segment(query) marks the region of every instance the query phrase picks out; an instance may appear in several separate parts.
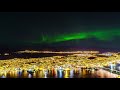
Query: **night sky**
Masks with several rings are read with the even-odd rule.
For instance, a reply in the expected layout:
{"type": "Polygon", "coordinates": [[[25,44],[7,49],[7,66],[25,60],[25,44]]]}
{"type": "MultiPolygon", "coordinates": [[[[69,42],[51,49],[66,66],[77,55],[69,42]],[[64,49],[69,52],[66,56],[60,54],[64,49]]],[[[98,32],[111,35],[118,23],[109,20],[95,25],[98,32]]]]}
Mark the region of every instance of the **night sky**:
{"type": "Polygon", "coordinates": [[[62,46],[66,46],[84,48],[104,48],[115,49],[119,49],[120,45],[120,12],[0,12],[0,45],[13,46],[21,46],[26,45],[31,46],[40,45],[49,45],[58,47],[62,46]]]}

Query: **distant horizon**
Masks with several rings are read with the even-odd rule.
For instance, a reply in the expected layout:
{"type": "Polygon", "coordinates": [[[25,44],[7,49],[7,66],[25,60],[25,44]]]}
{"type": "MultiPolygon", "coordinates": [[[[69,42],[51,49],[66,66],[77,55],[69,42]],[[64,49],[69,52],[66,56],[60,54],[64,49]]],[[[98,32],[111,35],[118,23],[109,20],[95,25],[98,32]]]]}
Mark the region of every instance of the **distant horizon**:
{"type": "Polygon", "coordinates": [[[120,52],[120,50],[119,49],[109,48],[99,48],[87,47],[89,48],[78,47],[64,46],[51,46],[47,47],[45,46],[41,46],[33,47],[29,46],[23,47],[25,46],[21,47],[23,46],[19,47],[3,47],[5,48],[0,47],[0,52],[9,52],[14,51],[12,52],[16,51],[25,50],[30,50],[43,51],[94,51],[107,52],[120,52]]]}

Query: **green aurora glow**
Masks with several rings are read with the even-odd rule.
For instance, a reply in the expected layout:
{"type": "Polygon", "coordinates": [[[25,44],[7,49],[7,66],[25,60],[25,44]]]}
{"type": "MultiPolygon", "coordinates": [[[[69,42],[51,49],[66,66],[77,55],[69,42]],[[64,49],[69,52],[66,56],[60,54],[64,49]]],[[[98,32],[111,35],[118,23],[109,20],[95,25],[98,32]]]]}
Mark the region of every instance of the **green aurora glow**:
{"type": "Polygon", "coordinates": [[[117,36],[119,37],[120,35],[120,30],[118,29],[114,29],[110,30],[100,30],[84,32],[73,33],[63,34],[58,34],[50,36],[41,35],[41,37],[37,40],[31,43],[49,43],[47,44],[52,43],[61,42],[71,40],[78,40],[79,38],[79,40],[92,38],[96,38],[98,40],[107,41],[115,39],[113,38],[117,36]]]}

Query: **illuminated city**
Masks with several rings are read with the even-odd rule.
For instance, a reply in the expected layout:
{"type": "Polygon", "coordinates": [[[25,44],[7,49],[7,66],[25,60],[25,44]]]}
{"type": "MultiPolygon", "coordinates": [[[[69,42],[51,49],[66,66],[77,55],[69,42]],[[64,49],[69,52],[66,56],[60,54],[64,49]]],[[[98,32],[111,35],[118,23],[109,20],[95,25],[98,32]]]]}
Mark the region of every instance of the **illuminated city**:
{"type": "MultiPolygon", "coordinates": [[[[82,73],[84,76],[82,75],[81,78],[84,78],[87,73],[93,73],[95,74],[90,76],[94,77],[93,78],[95,77],[94,75],[96,75],[96,77],[106,78],[118,78],[120,73],[120,69],[119,66],[116,65],[120,63],[120,54],[118,53],[109,53],[111,52],[101,53],[100,55],[99,51],[85,51],[61,52],[43,51],[32,51],[26,50],[21,52],[22,53],[30,53],[40,52],[38,54],[45,53],[66,53],[69,55],[63,56],[61,55],[48,57],[34,58],[30,58],[26,59],[22,58],[16,58],[5,60],[0,61],[0,77],[9,77],[16,78],[20,77],[27,78],[33,77],[34,78],[48,78],[51,76],[48,75],[52,75],[53,78],[61,77],[66,78],[72,78],[76,76],[73,75],[76,73],[81,74],[79,75],[75,77],[79,77],[82,73]],[[100,76],[104,74],[107,76],[100,76]],[[10,73],[10,77],[9,75],[10,73]]],[[[17,53],[20,54],[18,53],[20,52],[15,52],[17,53]]]]}
{"type": "Polygon", "coordinates": [[[120,12],[0,12],[0,78],[120,78],[120,21],[120,12]]]}

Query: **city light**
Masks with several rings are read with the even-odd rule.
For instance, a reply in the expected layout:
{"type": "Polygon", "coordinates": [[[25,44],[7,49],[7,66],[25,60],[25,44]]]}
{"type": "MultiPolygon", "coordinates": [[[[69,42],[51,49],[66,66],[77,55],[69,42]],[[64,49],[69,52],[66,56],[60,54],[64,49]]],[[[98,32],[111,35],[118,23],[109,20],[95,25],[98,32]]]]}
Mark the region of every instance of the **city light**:
{"type": "MultiPolygon", "coordinates": [[[[4,73],[11,73],[14,77],[15,73],[18,73],[16,77],[22,77],[22,73],[23,75],[26,71],[26,76],[27,74],[29,78],[32,78],[32,74],[35,78],[37,74],[34,73],[41,73],[41,74],[42,75],[37,75],[41,78],[43,77],[46,78],[48,77],[50,72],[52,72],[53,76],[57,78],[57,77],[62,78],[63,73],[64,71],[64,78],[68,78],[68,77],[72,78],[74,75],[74,70],[76,74],[77,73],[80,73],[82,69],[82,68],[88,70],[88,71],[91,70],[91,73],[95,73],[93,72],[96,71],[94,70],[104,68],[102,69],[112,70],[112,72],[114,72],[118,73],[120,70],[120,69],[119,65],[115,65],[119,62],[120,62],[120,55],[117,53],[102,53],[102,57],[101,54],[100,55],[99,51],[78,51],[70,52],[66,51],[68,52],[55,52],[58,53],[72,53],[72,54],[65,56],[53,56],[49,57],[33,58],[26,59],[24,58],[15,58],[7,60],[1,60],[0,63],[0,71],[1,75],[0,76],[2,79],[4,73]],[[96,57],[94,58],[89,58],[91,57],[96,57]],[[109,66],[107,69],[106,66],[109,66]],[[110,57],[106,57],[106,55],[108,56],[110,57]],[[42,74],[42,72],[44,74],[43,76],[42,74]],[[115,71],[116,70],[118,71],[115,71]]],[[[50,51],[46,51],[43,53],[49,53],[47,52],[55,53],[51,51],[50,51]]],[[[83,69],[82,75],[86,74],[86,73],[83,69]]],[[[29,52],[29,50],[27,50],[24,52],[29,52]]],[[[36,51],[32,51],[30,52],[34,52],[36,51]]],[[[41,52],[40,50],[39,52],[41,52]]]]}

